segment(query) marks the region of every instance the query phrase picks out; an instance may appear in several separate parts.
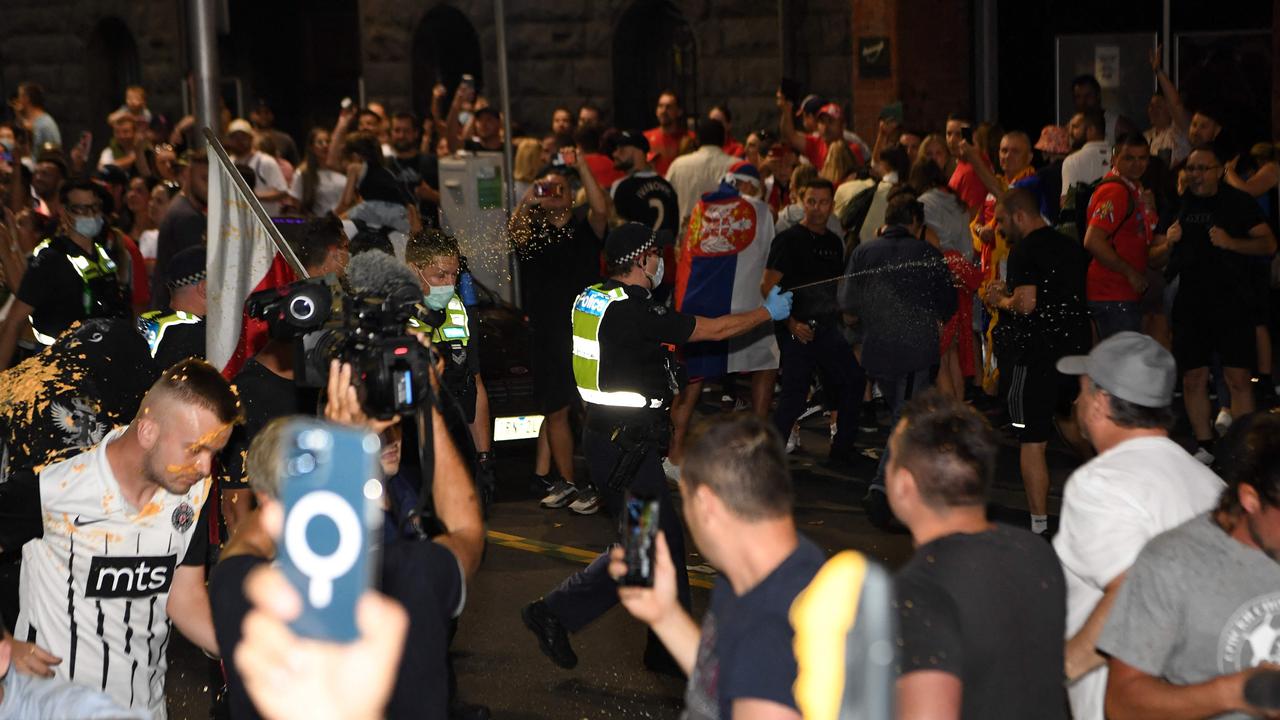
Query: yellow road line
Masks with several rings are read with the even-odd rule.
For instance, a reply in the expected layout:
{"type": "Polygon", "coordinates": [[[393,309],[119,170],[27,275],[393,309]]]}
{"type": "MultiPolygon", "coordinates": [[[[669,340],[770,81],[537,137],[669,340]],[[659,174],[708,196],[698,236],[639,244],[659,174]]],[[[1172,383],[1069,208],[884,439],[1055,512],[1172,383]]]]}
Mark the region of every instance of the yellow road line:
{"type": "MultiPolygon", "coordinates": [[[[499,546],[526,551],[538,554],[581,563],[588,564],[596,559],[599,553],[593,552],[583,549],[518,536],[489,529],[486,533],[489,541],[499,546]]],[[[689,585],[706,589],[712,589],[712,581],[708,575],[689,571],[689,585]]]]}

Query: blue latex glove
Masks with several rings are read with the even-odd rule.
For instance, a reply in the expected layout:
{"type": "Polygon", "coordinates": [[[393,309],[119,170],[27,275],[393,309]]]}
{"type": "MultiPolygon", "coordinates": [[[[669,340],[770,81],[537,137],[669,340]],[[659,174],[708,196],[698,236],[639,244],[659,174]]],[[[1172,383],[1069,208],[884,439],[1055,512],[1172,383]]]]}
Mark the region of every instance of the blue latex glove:
{"type": "Polygon", "coordinates": [[[780,321],[785,319],[790,316],[793,299],[793,295],[791,291],[781,292],[779,286],[775,285],[771,289],[763,304],[765,308],[769,313],[773,321],[780,321]]]}

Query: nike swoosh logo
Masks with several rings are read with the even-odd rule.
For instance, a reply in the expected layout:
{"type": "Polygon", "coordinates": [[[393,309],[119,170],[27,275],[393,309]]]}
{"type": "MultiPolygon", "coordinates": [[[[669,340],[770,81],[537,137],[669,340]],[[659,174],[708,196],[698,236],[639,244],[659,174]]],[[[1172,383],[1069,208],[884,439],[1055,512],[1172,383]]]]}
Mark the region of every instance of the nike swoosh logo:
{"type": "Polygon", "coordinates": [[[82,527],[88,525],[105,521],[107,518],[102,518],[83,520],[83,522],[78,514],[73,521],[73,525],[77,527],[82,527]]]}

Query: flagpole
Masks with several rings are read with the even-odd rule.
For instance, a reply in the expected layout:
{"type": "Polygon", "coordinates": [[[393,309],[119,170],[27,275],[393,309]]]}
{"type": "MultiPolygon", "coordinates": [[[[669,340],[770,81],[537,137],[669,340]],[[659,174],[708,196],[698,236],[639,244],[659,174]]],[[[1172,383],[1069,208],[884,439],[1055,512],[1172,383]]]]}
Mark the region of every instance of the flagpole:
{"type": "Polygon", "coordinates": [[[262,207],[260,201],[248,186],[243,177],[233,164],[217,137],[208,127],[203,127],[203,132],[215,156],[232,179],[243,201],[247,204],[267,231],[267,235],[288,264],[300,278],[308,279],[309,275],[292,249],[262,207]]]}

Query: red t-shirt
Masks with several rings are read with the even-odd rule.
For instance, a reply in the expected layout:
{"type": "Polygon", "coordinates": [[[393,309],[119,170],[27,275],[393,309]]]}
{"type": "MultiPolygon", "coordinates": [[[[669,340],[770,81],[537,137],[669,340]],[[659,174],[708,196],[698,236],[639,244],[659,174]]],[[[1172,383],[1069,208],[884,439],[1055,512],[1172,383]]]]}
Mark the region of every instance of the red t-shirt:
{"type": "Polygon", "coordinates": [[[626,173],[616,170],[610,157],[600,153],[590,153],[585,155],[585,159],[597,184],[607,192],[614,182],[621,178],[626,176],[626,173]]]}
{"type": "Polygon", "coordinates": [[[981,207],[987,197],[988,189],[978,176],[974,167],[966,161],[959,160],[948,185],[971,211],[977,207],[981,207]]]}
{"type": "Polygon", "coordinates": [[[654,167],[655,172],[659,175],[665,176],[670,164],[680,153],[681,144],[687,139],[694,139],[693,133],[686,131],[679,131],[670,134],[663,131],[660,126],[647,130],[643,133],[650,146],[649,158],[654,167]]]}
{"type": "Polygon", "coordinates": [[[722,150],[727,154],[736,157],[743,157],[745,150],[744,146],[733,138],[728,138],[722,147],[722,150]]]}
{"type": "MultiPolygon", "coordinates": [[[[1148,211],[1138,196],[1138,187],[1111,171],[1104,178],[1117,178],[1099,184],[1091,196],[1088,211],[1088,226],[1100,228],[1109,235],[1109,241],[1123,260],[1141,274],[1145,272],[1147,265],[1147,254],[1156,220],[1155,214],[1148,211]],[[1131,202],[1137,202],[1137,207],[1130,213],[1131,202]]],[[[1087,274],[1086,297],[1088,301],[1138,301],[1140,297],[1123,275],[1106,268],[1094,258],[1089,265],[1087,274]]]]}
{"type": "MultiPolygon", "coordinates": [[[[804,154],[818,171],[823,168],[830,145],[817,134],[807,134],[805,138],[804,154]]],[[[851,142],[847,144],[854,157],[865,163],[861,146],[851,142]]]]}
{"type": "Polygon", "coordinates": [[[118,235],[122,246],[131,257],[131,301],[134,308],[147,308],[150,304],[150,283],[144,259],[137,244],[127,235],[122,232],[118,235]]]}

